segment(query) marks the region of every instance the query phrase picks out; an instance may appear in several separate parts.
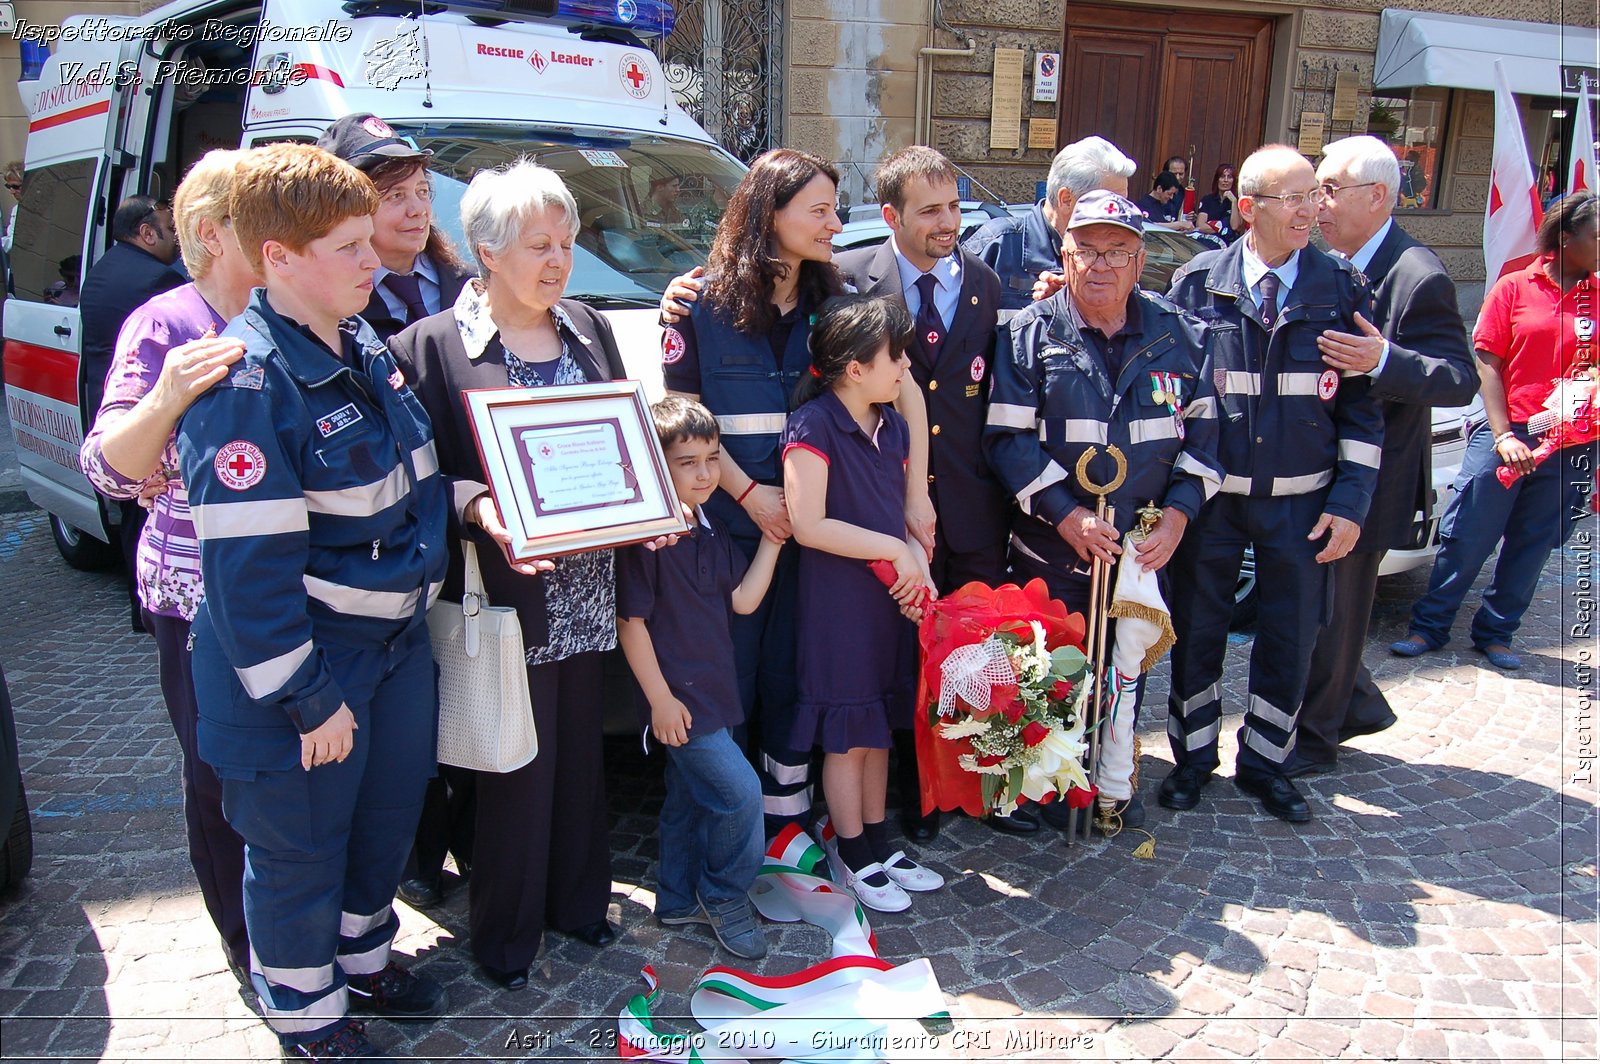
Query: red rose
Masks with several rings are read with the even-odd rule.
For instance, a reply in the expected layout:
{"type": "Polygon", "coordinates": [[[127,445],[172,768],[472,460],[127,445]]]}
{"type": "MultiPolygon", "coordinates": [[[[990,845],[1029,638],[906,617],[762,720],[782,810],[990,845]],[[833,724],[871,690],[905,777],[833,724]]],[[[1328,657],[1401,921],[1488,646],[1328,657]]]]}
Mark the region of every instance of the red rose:
{"type": "Polygon", "coordinates": [[[1001,710],[1008,722],[1015,724],[1020,721],[1026,710],[1024,702],[1020,697],[1013,699],[1001,710]]]}
{"type": "Polygon", "coordinates": [[[982,767],[987,767],[997,765],[1001,763],[1005,760],[1005,756],[998,754],[990,754],[986,755],[978,755],[975,762],[982,767]]]}
{"type": "Polygon", "coordinates": [[[1066,798],[1068,807],[1072,809],[1086,809],[1094,802],[1098,792],[1098,787],[1091,786],[1087,789],[1073,787],[1068,790],[1066,798]]]}
{"type": "Polygon", "coordinates": [[[1050,687],[1049,696],[1053,700],[1064,703],[1073,688],[1073,684],[1067,680],[1058,680],[1050,687]]]}
{"type": "Polygon", "coordinates": [[[1030,747],[1035,746],[1046,739],[1050,733],[1050,728],[1037,721],[1032,721],[1022,730],[1022,738],[1025,745],[1030,747]]]}

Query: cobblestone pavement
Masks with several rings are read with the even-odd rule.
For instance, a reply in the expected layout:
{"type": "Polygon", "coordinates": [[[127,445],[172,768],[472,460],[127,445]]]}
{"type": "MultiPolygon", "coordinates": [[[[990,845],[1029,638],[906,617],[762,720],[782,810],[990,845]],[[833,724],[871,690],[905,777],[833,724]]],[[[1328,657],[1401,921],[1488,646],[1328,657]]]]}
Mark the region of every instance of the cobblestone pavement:
{"type": "MultiPolygon", "coordinates": [[[[1398,727],[1347,747],[1340,774],[1310,780],[1315,822],[1294,828],[1266,817],[1221,777],[1196,811],[1175,815],[1155,807],[1152,790],[1168,766],[1162,709],[1144,723],[1142,771],[1156,856],[1133,858],[1140,834],[1066,847],[1059,836],[1019,842],[960,818],[923,852],[952,882],[905,914],[873,916],[883,956],[895,962],[929,956],[957,1026],[933,1047],[899,1059],[1596,1059],[1596,802],[1593,707],[1579,697],[1579,663],[1594,665],[1595,641],[1567,637],[1584,596],[1593,603],[1593,554],[1578,540],[1550,564],[1521,647],[1529,666],[1514,676],[1488,670],[1462,644],[1409,663],[1386,655],[1426,572],[1385,581],[1369,659],[1401,718],[1398,727]]],[[[152,643],[128,632],[118,574],[72,572],[57,557],[42,513],[0,513],[0,647],[15,704],[38,849],[31,877],[0,903],[0,1052],[15,1059],[274,1059],[275,1044],[228,971],[185,862],[176,744],[159,700],[152,643]]],[[[501,994],[474,975],[467,952],[464,890],[427,916],[403,907],[399,950],[449,986],[454,1017],[422,1029],[374,1023],[373,1034],[402,1053],[428,1060],[610,1054],[615,1017],[648,961],[662,976],[665,1014],[686,1010],[686,989],[707,964],[727,961],[698,929],[665,933],[649,920],[660,765],[621,741],[608,748],[615,874],[612,914],[625,928],[620,943],[602,951],[552,937],[525,993],[501,994]]],[[[759,971],[790,972],[826,957],[827,939],[815,928],[786,926],[769,931],[774,949],[759,971]]],[[[1248,639],[1237,637],[1229,655],[1228,705],[1239,706],[1248,639]]],[[[1147,701],[1164,705],[1164,666],[1147,701]]]]}

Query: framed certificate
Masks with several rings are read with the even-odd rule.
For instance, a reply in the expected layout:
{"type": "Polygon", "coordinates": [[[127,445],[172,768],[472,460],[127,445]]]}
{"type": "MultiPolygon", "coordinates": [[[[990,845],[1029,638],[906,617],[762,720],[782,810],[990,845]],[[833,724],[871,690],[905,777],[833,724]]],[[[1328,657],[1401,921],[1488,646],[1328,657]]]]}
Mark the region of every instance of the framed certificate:
{"type": "Polygon", "coordinates": [[[688,530],[639,381],[625,380],[566,386],[466,390],[463,396],[492,495],[512,540],[512,557],[518,561],[632,544],[688,530]]]}

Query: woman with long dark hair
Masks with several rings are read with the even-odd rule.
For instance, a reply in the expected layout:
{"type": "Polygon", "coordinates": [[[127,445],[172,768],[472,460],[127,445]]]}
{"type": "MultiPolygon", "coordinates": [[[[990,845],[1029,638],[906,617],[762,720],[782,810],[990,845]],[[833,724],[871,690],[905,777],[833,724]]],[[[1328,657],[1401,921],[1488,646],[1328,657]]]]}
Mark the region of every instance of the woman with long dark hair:
{"type": "Polygon", "coordinates": [[[1237,214],[1236,169],[1232,164],[1222,163],[1215,171],[1210,193],[1201,199],[1197,207],[1195,223],[1199,231],[1211,233],[1231,244],[1240,234],[1234,222],[1243,223],[1237,214]]]}
{"type": "MultiPolygon", "coordinates": [[[[780,543],[792,533],[783,495],[779,447],[797,382],[812,368],[808,339],[815,314],[825,300],[845,289],[832,260],[832,239],[841,229],[836,210],[838,173],[827,161],[801,151],[778,148],[759,157],[734,192],[714,238],[703,291],[685,318],[664,329],[663,362],[667,390],[701,400],[718,419],[722,450],[722,486],[707,505],[726,525],[748,559],[763,535],[780,543]]],[[[741,695],[747,720],[755,722],[768,835],[790,822],[806,822],[810,812],[809,750],[790,747],[796,692],[795,653],[796,568],[794,551],[783,552],[767,601],[755,613],[735,618],[734,633],[741,695]]],[[[915,447],[909,473],[908,510],[931,518],[926,488],[926,414],[919,389],[906,389],[897,405],[910,424],[915,447]]]]}

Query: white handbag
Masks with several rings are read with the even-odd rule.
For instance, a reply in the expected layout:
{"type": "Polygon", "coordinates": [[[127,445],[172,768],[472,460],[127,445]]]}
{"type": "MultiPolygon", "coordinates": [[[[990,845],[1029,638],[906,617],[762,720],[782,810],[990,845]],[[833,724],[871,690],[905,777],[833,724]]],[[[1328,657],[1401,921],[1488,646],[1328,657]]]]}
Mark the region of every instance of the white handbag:
{"type": "Polygon", "coordinates": [[[440,671],[437,761],[443,764],[482,771],[502,773],[519,769],[535,759],[538,745],[529,692],[521,628],[515,609],[488,605],[474,543],[463,540],[465,571],[463,602],[438,601],[428,612],[427,621],[434,654],[440,671]]]}

